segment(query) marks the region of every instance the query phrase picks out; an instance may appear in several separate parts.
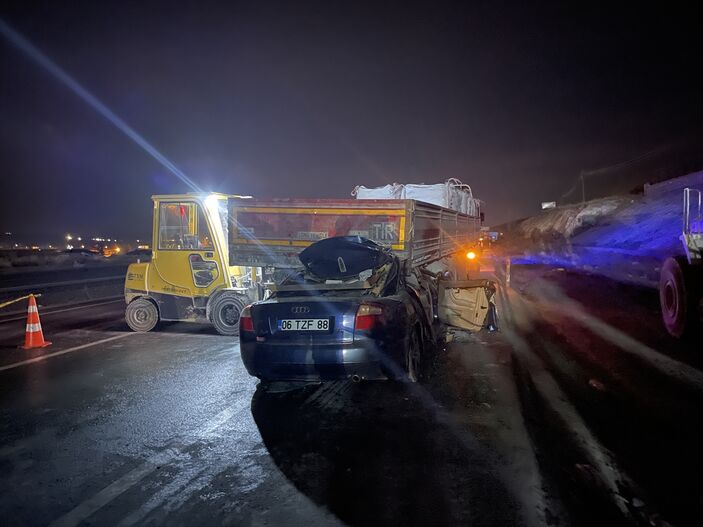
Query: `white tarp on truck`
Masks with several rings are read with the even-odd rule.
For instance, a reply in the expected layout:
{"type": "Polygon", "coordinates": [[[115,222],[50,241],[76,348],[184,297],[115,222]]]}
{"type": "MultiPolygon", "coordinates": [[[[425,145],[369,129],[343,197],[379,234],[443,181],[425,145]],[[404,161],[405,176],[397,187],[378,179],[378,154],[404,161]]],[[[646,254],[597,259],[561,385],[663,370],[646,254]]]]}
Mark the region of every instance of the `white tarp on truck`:
{"type": "Polygon", "coordinates": [[[352,194],[358,199],[403,199],[404,195],[404,189],[403,185],[397,183],[393,183],[381,187],[369,188],[362,186],[356,187],[352,194]]]}
{"type": "Polygon", "coordinates": [[[436,205],[472,216],[477,217],[480,211],[480,200],[473,197],[470,186],[457,179],[452,178],[443,183],[433,184],[405,184],[393,183],[380,187],[370,188],[363,186],[357,186],[352,193],[357,199],[411,199],[436,205]]]}

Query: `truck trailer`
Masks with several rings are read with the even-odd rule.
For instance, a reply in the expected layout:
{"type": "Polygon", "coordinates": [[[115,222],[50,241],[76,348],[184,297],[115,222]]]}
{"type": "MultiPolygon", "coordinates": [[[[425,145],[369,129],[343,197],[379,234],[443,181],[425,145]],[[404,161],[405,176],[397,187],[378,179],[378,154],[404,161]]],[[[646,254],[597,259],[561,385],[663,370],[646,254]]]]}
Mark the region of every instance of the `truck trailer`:
{"type": "Polygon", "coordinates": [[[365,199],[361,200],[301,199],[245,200],[234,198],[229,200],[229,214],[232,221],[229,230],[229,259],[232,264],[244,266],[273,267],[280,269],[300,267],[298,256],[302,250],[318,240],[338,236],[360,236],[392,250],[399,256],[415,265],[427,264],[475,246],[480,236],[481,216],[472,216],[432,204],[410,199],[365,199]]]}

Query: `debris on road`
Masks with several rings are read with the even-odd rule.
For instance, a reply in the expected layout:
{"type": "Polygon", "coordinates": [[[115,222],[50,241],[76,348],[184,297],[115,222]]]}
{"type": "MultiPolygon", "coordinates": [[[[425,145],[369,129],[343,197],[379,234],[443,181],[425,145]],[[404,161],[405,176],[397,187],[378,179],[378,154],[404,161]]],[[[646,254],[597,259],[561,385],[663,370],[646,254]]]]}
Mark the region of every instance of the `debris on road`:
{"type": "Polygon", "coordinates": [[[588,382],[589,386],[590,386],[595,389],[602,392],[606,391],[606,388],[604,384],[600,381],[594,378],[591,378],[588,382]]]}

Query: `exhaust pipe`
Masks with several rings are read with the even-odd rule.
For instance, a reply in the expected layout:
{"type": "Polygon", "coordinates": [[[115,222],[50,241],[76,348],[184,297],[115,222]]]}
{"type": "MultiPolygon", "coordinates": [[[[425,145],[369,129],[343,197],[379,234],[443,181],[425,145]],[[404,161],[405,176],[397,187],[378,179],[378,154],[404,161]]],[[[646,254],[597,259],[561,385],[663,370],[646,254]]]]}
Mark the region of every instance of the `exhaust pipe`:
{"type": "Polygon", "coordinates": [[[353,374],[351,378],[354,383],[357,383],[361,381],[361,377],[357,374],[353,374]]]}

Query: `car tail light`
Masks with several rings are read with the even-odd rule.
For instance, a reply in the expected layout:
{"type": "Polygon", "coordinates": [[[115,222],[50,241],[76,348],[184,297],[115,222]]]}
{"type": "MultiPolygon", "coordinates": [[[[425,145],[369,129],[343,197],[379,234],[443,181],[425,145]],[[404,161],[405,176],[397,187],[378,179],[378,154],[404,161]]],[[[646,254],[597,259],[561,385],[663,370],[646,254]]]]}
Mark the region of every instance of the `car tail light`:
{"type": "Polygon", "coordinates": [[[355,318],[355,330],[370,330],[380,321],[383,315],[383,309],[379,306],[368,304],[361,304],[358,309],[355,318]]]}
{"type": "Polygon", "coordinates": [[[254,332],[253,321],[251,315],[251,311],[250,306],[246,306],[242,311],[240,317],[240,321],[239,325],[240,327],[240,331],[250,332],[254,332]]]}

